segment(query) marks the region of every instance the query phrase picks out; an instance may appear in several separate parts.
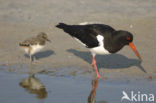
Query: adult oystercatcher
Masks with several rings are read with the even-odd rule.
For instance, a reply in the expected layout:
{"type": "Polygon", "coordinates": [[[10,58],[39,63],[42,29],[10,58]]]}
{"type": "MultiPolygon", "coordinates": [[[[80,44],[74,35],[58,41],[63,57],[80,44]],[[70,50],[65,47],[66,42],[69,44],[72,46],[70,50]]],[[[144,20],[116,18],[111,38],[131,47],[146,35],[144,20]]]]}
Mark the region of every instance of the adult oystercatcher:
{"type": "Polygon", "coordinates": [[[59,23],[56,27],[62,29],[71,36],[79,42],[88,48],[91,53],[92,57],[92,64],[91,64],[94,68],[96,72],[97,76],[97,78],[99,78],[101,77],[98,71],[95,58],[96,54],[98,54],[102,55],[115,53],[117,52],[124,47],[124,46],[129,45],[135,53],[138,58],[142,61],[142,59],[140,55],[136,49],[133,43],[132,44],[133,39],[133,35],[130,32],[122,30],[116,30],[110,26],[109,25],[101,24],[94,24],[76,25],[68,25],[63,23],[59,23]]]}
{"type": "Polygon", "coordinates": [[[46,41],[47,41],[51,42],[50,41],[48,38],[47,34],[43,32],[40,32],[36,37],[32,37],[27,39],[21,43],[19,43],[19,46],[23,48],[25,51],[30,57],[30,61],[32,62],[32,55],[33,55],[38,52],[42,49],[44,48],[46,41]]]}

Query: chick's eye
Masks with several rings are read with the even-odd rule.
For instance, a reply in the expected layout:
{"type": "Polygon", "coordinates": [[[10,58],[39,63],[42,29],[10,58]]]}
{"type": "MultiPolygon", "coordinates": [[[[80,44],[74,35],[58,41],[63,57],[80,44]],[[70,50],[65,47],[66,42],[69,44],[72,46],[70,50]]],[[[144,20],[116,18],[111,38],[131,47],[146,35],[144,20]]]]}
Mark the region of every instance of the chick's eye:
{"type": "Polygon", "coordinates": [[[128,40],[130,40],[130,37],[128,36],[125,38],[128,40]]]}

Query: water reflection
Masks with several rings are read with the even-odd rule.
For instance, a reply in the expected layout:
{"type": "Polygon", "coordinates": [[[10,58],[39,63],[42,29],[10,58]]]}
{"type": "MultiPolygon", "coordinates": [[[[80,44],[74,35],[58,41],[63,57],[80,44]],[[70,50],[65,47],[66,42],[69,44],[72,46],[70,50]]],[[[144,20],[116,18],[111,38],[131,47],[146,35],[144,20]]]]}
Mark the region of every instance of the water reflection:
{"type": "Polygon", "coordinates": [[[35,74],[31,75],[29,75],[29,77],[22,79],[22,81],[18,84],[22,87],[25,88],[28,92],[32,94],[36,94],[36,97],[40,99],[43,99],[47,97],[47,92],[45,87],[41,81],[37,78],[36,79],[35,74]]]}
{"type": "MultiPolygon", "coordinates": [[[[96,79],[94,79],[91,81],[92,89],[88,97],[88,103],[97,103],[95,98],[96,94],[96,90],[98,86],[99,80],[97,77],[96,79]]],[[[105,101],[99,101],[101,102],[97,102],[100,103],[108,103],[105,101]]]]}

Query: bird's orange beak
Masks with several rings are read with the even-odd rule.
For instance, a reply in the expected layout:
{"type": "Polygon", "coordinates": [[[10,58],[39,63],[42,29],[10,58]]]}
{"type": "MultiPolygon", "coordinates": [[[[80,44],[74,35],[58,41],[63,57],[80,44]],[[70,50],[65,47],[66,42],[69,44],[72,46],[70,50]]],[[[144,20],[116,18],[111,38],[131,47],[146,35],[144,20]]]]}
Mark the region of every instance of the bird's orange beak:
{"type": "Polygon", "coordinates": [[[141,62],[142,60],[142,59],[139,53],[136,49],[136,48],[132,42],[130,43],[129,44],[129,45],[136,55],[140,60],[141,62]]]}

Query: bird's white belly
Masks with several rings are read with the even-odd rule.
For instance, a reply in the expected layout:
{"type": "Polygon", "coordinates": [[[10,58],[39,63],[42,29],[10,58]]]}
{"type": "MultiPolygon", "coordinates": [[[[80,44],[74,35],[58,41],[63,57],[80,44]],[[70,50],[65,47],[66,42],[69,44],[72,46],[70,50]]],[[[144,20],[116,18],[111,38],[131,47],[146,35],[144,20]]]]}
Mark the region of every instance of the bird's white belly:
{"type": "Polygon", "coordinates": [[[44,48],[44,46],[37,44],[39,45],[31,45],[31,47],[24,47],[24,51],[28,54],[29,54],[29,48],[30,50],[30,54],[32,55],[38,52],[42,49],[44,48]]]}
{"type": "Polygon", "coordinates": [[[32,45],[31,48],[32,48],[31,52],[31,56],[32,55],[38,52],[45,47],[41,45],[32,45]]]}
{"type": "Polygon", "coordinates": [[[108,54],[110,54],[109,51],[104,48],[104,42],[103,44],[104,37],[101,35],[97,35],[97,39],[99,43],[99,46],[92,48],[90,50],[93,56],[94,55],[95,56],[97,54],[103,55],[108,54]]]}
{"type": "Polygon", "coordinates": [[[110,54],[109,51],[108,51],[102,46],[97,46],[99,47],[91,48],[90,51],[93,55],[100,54],[101,55],[110,54]]]}
{"type": "Polygon", "coordinates": [[[28,47],[24,47],[24,51],[28,54],[29,54],[29,48],[28,47]]]}

